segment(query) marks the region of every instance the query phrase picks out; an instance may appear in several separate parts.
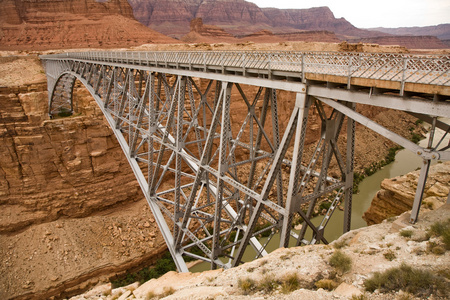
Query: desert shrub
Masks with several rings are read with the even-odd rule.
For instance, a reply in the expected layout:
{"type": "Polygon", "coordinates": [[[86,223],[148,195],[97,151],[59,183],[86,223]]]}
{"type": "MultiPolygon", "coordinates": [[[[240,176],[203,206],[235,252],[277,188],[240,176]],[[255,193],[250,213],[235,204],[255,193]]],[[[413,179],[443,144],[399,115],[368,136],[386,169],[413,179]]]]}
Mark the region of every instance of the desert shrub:
{"type": "Polygon", "coordinates": [[[340,249],[346,246],[347,246],[347,240],[343,239],[343,240],[336,241],[333,243],[333,247],[336,249],[340,249]]]}
{"type": "MultiPolygon", "coordinates": [[[[255,227],[255,228],[254,232],[258,232],[271,226],[272,224],[269,222],[262,224],[257,224],[255,227]]],[[[272,230],[267,229],[267,230],[262,232],[257,236],[262,237],[269,237],[272,231],[272,230]]],[[[243,234],[242,235],[243,237],[243,234]]]]}
{"type": "Polygon", "coordinates": [[[166,287],[163,289],[163,293],[159,296],[162,298],[166,297],[175,293],[175,289],[172,287],[166,287]]]}
{"type": "Polygon", "coordinates": [[[321,288],[331,291],[337,288],[338,287],[338,283],[333,280],[329,279],[323,279],[316,282],[315,281],[315,285],[318,289],[321,288]]]}
{"type": "Polygon", "coordinates": [[[413,234],[413,231],[411,230],[403,230],[399,232],[400,236],[407,238],[411,238],[413,234]]]}
{"type": "Polygon", "coordinates": [[[450,250],[450,219],[445,220],[447,221],[433,223],[428,231],[430,235],[440,237],[444,243],[445,247],[446,250],[450,250]]]}
{"type": "Polygon", "coordinates": [[[427,244],[427,249],[428,253],[432,253],[437,255],[441,255],[445,253],[445,249],[444,248],[441,244],[431,241],[430,240],[427,244]]]}
{"type": "Polygon", "coordinates": [[[296,290],[300,287],[300,282],[297,275],[295,273],[291,273],[284,276],[281,281],[281,289],[284,294],[286,294],[292,292],[296,290]]]}
{"type": "Polygon", "coordinates": [[[351,268],[352,262],[351,257],[339,250],[336,250],[330,258],[328,263],[338,271],[342,273],[348,272],[351,268]]]}
{"type": "Polygon", "coordinates": [[[247,295],[251,293],[255,288],[256,287],[255,282],[253,279],[249,278],[245,278],[243,279],[239,278],[238,281],[238,285],[239,289],[241,289],[244,294],[247,295]]]}
{"type": "Polygon", "coordinates": [[[386,251],[384,254],[383,254],[386,259],[390,261],[394,260],[396,257],[395,253],[391,250],[386,251]]]}
{"type": "Polygon", "coordinates": [[[351,295],[353,296],[349,299],[354,300],[366,300],[370,299],[364,294],[360,294],[362,295],[351,295]]]}
{"type": "Polygon", "coordinates": [[[446,281],[441,277],[435,275],[430,271],[414,268],[402,262],[401,266],[388,269],[383,272],[375,272],[371,278],[367,279],[364,283],[365,288],[367,291],[372,292],[378,289],[381,292],[389,292],[395,290],[402,290],[419,297],[437,293],[445,295],[448,289],[446,281]]]}
{"type": "Polygon", "coordinates": [[[278,283],[272,275],[265,275],[263,278],[257,285],[258,290],[261,290],[267,293],[271,293],[273,291],[278,287],[278,283]]]}

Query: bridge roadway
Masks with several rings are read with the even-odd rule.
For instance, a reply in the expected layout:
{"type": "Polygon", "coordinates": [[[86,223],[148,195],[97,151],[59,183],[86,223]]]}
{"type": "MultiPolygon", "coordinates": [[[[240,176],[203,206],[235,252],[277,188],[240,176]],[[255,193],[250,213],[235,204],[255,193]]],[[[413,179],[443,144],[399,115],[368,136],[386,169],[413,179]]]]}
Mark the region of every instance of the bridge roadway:
{"type": "Polygon", "coordinates": [[[352,204],[355,121],[424,158],[410,219],[413,224],[417,220],[430,162],[434,160],[450,160],[450,145],[432,146],[436,127],[450,133],[450,126],[446,123],[450,115],[450,56],[387,54],[306,52],[235,52],[231,51],[167,52],[90,52],[68,53],[41,56],[48,80],[49,115],[55,117],[74,113],[73,95],[75,82],[79,80],[91,93],[115,134],[135,174],[179,271],[187,271],[185,259],[189,257],[209,262],[212,268],[228,268],[242,263],[243,254],[251,244],[257,258],[266,255],[267,242],[261,242],[261,236],[268,236],[268,242],[279,232],[280,247],[327,242],[323,232],[337,205],[344,205],[344,232],[349,231],[352,204]],[[356,112],[356,103],[405,111],[432,125],[428,147],[423,148],[356,112]],[[313,108],[320,119],[321,129],[313,154],[304,153],[304,145],[309,126],[308,115],[313,108]],[[280,91],[289,91],[295,103],[285,129],[280,127],[279,102],[280,91]],[[326,198],[332,202],[318,227],[310,222],[316,205],[326,198]],[[300,232],[292,230],[293,224],[301,222],[300,232]],[[330,173],[331,163],[338,169],[330,173]]]}

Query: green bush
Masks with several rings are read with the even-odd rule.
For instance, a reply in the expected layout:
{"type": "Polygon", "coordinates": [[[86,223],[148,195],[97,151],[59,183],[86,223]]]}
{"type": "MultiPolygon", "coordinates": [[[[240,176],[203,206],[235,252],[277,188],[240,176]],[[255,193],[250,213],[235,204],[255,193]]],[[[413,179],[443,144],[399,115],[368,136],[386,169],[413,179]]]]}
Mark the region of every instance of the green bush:
{"type": "Polygon", "coordinates": [[[153,278],[157,278],[161,276],[170,271],[175,271],[176,269],[175,263],[173,261],[169,252],[166,252],[162,258],[157,261],[153,267],[146,267],[136,272],[127,274],[115,280],[111,281],[113,287],[115,288],[128,285],[138,281],[138,282],[143,283],[153,278]]]}
{"type": "Polygon", "coordinates": [[[413,132],[411,135],[411,141],[417,144],[418,143],[419,143],[422,138],[423,137],[419,134],[413,132]]]}
{"type": "Polygon", "coordinates": [[[322,202],[319,206],[319,211],[321,211],[325,209],[326,210],[328,210],[331,206],[331,202],[322,202]]]}
{"type": "Polygon", "coordinates": [[[435,275],[430,271],[417,269],[403,263],[398,267],[391,268],[383,272],[375,272],[371,278],[367,279],[364,283],[365,289],[370,292],[377,290],[383,293],[398,290],[402,290],[419,297],[437,293],[444,295],[448,292],[448,286],[445,280],[441,277],[435,275]]]}
{"type": "Polygon", "coordinates": [[[57,114],[57,118],[63,118],[71,116],[73,113],[70,109],[63,107],[61,107],[58,112],[57,114]]]}
{"type": "Polygon", "coordinates": [[[328,263],[338,271],[342,273],[348,272],[351,269],[352,263],[351,257],[339,250],[336,250],[330,258],[328,263]]]}

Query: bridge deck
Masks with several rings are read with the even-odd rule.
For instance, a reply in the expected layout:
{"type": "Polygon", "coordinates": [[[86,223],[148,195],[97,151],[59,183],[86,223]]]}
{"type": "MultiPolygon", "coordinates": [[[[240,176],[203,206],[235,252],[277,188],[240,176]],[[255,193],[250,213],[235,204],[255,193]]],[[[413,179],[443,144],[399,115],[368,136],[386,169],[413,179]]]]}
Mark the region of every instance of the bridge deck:
{"type": "Polygon", "coordinates": [[[342,53],[320,52],[249,52],[221,51],[141,52],[91,52],[69,53],[41,57],[45,59],[75,59],[117,64],[118,63],[177,70],[199,71],[203,73],[214,73],[271,79],[279,79],[297,82],[315,81],[342,84],[346,84],[349,89],[353,86],[372,87],[397,91],[402,95],[406,92],[434,94],[445,96],[450,96],[450,56],[444,55],[412,55],[385,53],[342,53]]]}

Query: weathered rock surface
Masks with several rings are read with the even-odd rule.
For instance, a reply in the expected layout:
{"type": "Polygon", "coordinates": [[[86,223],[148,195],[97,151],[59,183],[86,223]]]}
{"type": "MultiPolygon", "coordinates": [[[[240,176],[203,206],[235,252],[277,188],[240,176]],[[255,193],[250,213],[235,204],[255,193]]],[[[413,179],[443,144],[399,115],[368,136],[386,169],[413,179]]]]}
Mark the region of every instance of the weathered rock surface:
{"type": "Polygon", "coordinates": [[[240,35],[250,34],[262,30],[268,30],[278,33],[294,32],[299,30],[318,31],[331,31],[341,35],[362,37],[380,35],[373,31],[358,29],[342,18],[336,19],[328,7],[320,7],[308,9],[290,9],[260,8],[253,3],[242,0],[172,0],[162,3],[156,0],[147,1],[139,0],[129,0],[137,20],[151,28],[170,36],[182,36],[188,33],[188,25],[190,20],[194,18],[202,18],[205,24],[216,25],[221,27],[231,34],[240,35]]]}
{"type": "MultiPolygon", "coordinates": [[[[398,215],[411,209],[414,199],[418,180],[420,172],[420,170],[405,175],[383,180],[381,184],[381,190],[377,192],[368,210],[364,213],[363,218],[368,225],[381,223],[385,218],[398,215]]],[[[450,189],[450,162],[444,162],[431,166],[424,192],[422,203],[422,208],[437,208],[446,202],[450,189]]]]}
{"type": "MultiPolygon", "coordinates": [[[[402,291],[394,290],[387,293],[376,292],[372,293],[364,291],[364,281],[372,276],[374,272],[380,272],[404,263],[416,268],[430,271],[434,274],[449,272],[450,264],[450,251],[445,251],[439,255],[427,250],[428,243],[442,243],[439,239],[434,237],[427,241],[422,238],[433,223],[447,221],[450,211],[450,205],[446,204],[436,211],[425,212],[419,222],[412,227],[408,222],[408,212],[397,218],[394,223],[385,221],[381,224],[371,226],[348,232],[330,245],[316,245],[276,250],[265,257],[224,271],[220,270],[197,273],[179,274],[171,271],[158,279],[153,279],[139,286],[138,283],[125,287],[112,289],[110,284],[101,285],[88,293],[71,298],[71,300],[118,299],[146,299],[158,296],[165,299],[314,299],[350,299],[354,296],[366,299],[420,299],[402,291]],[[248,295],[239,286],[239,280],[250,279],[259,284],[273,280],[283,280],[284,276],[294,274],[300,280],[300,285],[295,291],[284,294],[280,286],[276,286],[272,292],[262,289],[258,289],[248,295]],[[329,263],[329,259],[336,250],[333,246],[339,244],[344,246],[339,250],[351,257],[351,271],[336,276],[336,271],[329,263]],[[314,286],[320,279],[332,278],[339,287],[330,291],[314,286]],[[412,238],[406,238],[399,235],[401,229],[411,230],[412,238]]],[[[433,294],[432,299],[447,299],[445,294],[433,294]]]]}
{"type": "Polygon", "coordinates": [[[450,24],[441,24],[433,26],[415,27],[410,27],[388,28],[379,27],[377,28],[371,28],[368,30],[373,30],[390,34],[397,35],[401,35],[403,36],[408,35],[419,36],[430,35],[435,36],[442,40],[446,40],[450,39],[450,24]]]}
{"type": "Polygon", "coordinates": [[[332,32],[328,31],[302,31],[286,33],[273,33],[267,30],[263,30],[252,34],[240,37],[241,40],[250,41],[257,43],[260,42],[265,42],[269,40],[273,42],[299,41],[314,42],[319,42],[336,43],[340,42],[339,38],[332,32]]]}
{"type": "Polygon", "coordinates": [[[235,37],[228,33],[220,27],[212,25],[204,25],[202,18],[195,18],[190,21],[190,31],[187,35],[182,38],[182,41],[190,43],[203,43],[207,42],[210,43],[215,41],[228,42],[234,42],[238,40],[235,37]]]}
{"type": "Polygon", "coordinates": [[[397,45],[405,47],[411,49],[444,49],[448,47],[443,41],[434,36],[426,35],[428,36],[381,36],[366,38],[351,40],[351,42],[372,43],[383,45],[397,45]]]}
{"type": "Polygon", "coordinates": [[[42,67],[35,56],[23,57],[1,57],[0,71],[3,75],[0,80],[0,211],[0,288],[0,299],[43,299],[63,293],[72,294],[79,290],[84,290],[101,278],[109,278],[128,269],[152,262],[165,247],[161,237],[133,174],[114,136],[86,90],[76,87],[75,94],[81,116],[49,121],[47,113],[47,87],[42,67]]]}
{"type": "Polygon", "coordinates": [[[5,0],[0,7],[0,50],[38,50],[66,48],[100,47],[104,48],[132,46],[147,43],[170,43],[176,41],[152,30],[142,25],[134,19],[131,8],[126,0],[97,1],[93,0],[76,1],[72,0],[68,1],[49,0],[31,1],[19,0],[15,1],[5,0]]]}
{"type": "Polygon", "coordinates": [[[92,116],[52,120],[45,120],[45,105],[47,101],[46,84],[36,85],[36,90],[23,93],[19,90],[14,93],[14,88],[5,90],[1,96],[0,153],[0,191],[2,211],[0,218],[0,232],[15,232],[33,224],[52,221],[64,216],[83,217],[97,210],[127,202],[135,201],[141,198],[140,191],[126,160],[121,155],[121,150],[112,132],[97,113],[92,116]]]}
{"type": "MultiPolygon", "coordinates": [[[[83,291],[100,280],[107,281],[112,277],[134,268],[140,268],[144,264],[149,264],[155,261],[160,253],[166,249],[161,235],[155,229],[156,224],[151,214],[146,201],[142,200],[113,210],[103,210],[97,214],[81,218],[59,219],[55,221],[32,226],[22,231],[7,235],[0,233],[0,255],[2,259],[0,263],[0,299],[47,299],[56,295],[60,297],[69,296],[83,291]]],[[[62,203],[71,204],[61,199],[62,203]]]]}
{"type": "Polygon", "coordinates": [[[190,32],[181,39],[182,41],[190,43],[196,43],[233,42],[241,41],[248,42],[262,43],[269,40],[273,43],[291,41],[302,41],[336,43],[340,41],[336,35],[332,32],[326,31],[301,31],[285,33],[274,33],[268,30],[262,30],[252,34],[233,36],[218,26],[212,25],[204,25],[202,18],[196,18],[190,21],[190,32]]]}
{"type": "MultiPolygon", "coordinates": [[[[195,18],[202,18],[205,24],[218,26],[238,37],[252,35],[251,41],[258,42],[273,42],[272,37],[259,35],[257,40],[253,34],[265,30],[278,34],[275,41],[289,41],[296,40],[333,42],[334,38],[353,42],[376,43],[387,45],[399,45],[413,49],[439,49],[448,48],[447,44],[438,39],[448,39],[450,35],[448,24],[419,28],[389,29],[381,28],[379,32],[376,28],[369,30],[357,28],[343,18],[336,18],[331,10],[327,7],[315,7],[308,9],[292,9],[260,8],[253,3],[242,0],[170,0],[162,2],[155,0],[146,1],[142,0],[129,0],[136,19],[146,26],[170,36],[180,38],[189,33],[189,21],[195,18]],[[334,33],[337,37],[323,36],[324,32],[334,33]],[[299,33],[299,31],[307,31],[307,37],[299,33]],[[412,37],[408,35],[422,35],[422,37],[412,37]],[[391,35],[399,34],[404,36],[395,37],[391,35]]],[[[191,32],[189,38],[184,40],[191,42],[211,42],[211,40],[202,39],[191,32]]],[[[220,42],[216,40],[212,42],[220,42]]]]}

